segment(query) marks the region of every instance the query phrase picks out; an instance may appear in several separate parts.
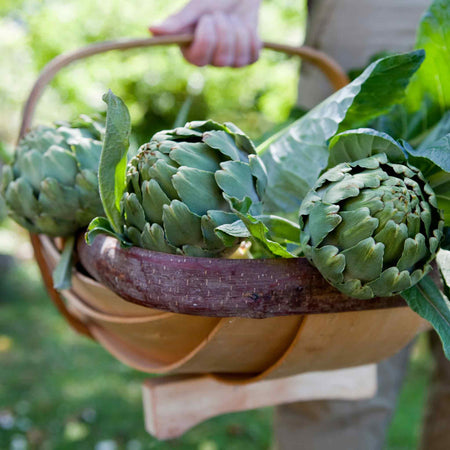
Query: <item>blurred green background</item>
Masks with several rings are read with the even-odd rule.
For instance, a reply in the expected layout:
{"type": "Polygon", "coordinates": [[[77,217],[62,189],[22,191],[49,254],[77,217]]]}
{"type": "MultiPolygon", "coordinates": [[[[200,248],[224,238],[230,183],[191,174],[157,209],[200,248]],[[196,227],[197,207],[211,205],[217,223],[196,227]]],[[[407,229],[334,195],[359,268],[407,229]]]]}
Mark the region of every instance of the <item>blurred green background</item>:
{"type": "MultiPolygon", "coordinates": [[[[97,55],[63,70],[55,79],[40,103],[36,118],[37,122],[70,118],[79,113],[90,113],[105,109],[101,98],[103,93],[110,88],[124,99],[131,112],[134,133],[143,141],[148,140],[155,131],[172,126],[179,108],[190,93],[195,98],[189,119],[200,119],[208,117],[236,122],[253,137],[257,137],[276,123],[286,119],[295,100],[299,61],[274,52],[265,51],[262,59],[251,67],[240,69],[198,68],[183,61],[177,48],[141,49],[97,55]]],[[[178,0],[170,2],[131,0],[125,2],[118,0],[2,0],[0,8],[2,19],[0,26],[0,52],[2,59],[0,70],[0,140],[11,143],[16,136],[21,107],[38,73],[48,61],[63,52],[102,40],[129,37],[147,37],[147,25],[160,21],[186,2],[178,0]]],[[[265,2],[261,14],[261,29],[264,39],[297,44],[303,39],[305,13],[301,0],[274,0],[265,2]]]]}
{"type": "MultiPolygon", "coordinates": [[[[122,365],[96,344],[74,334],[49,302],[33,260],[26,233],[5,219],[0,227],[0,421],[0,449],[93,449],[97,450],[184,449],[212,450],[231,449],[270,449],[272,413],[270,408],[218,417],[198,426],[180,439],[164,443],[157,441],[144,432],[141,399],[141,382],[146,376],[122,365]]],[[[154,132],[172,126],[180,108],[189,95],[194,99],[188,120],[210,117],[220,121],[233,121],[255,139],[288,119],[295,102],[298,78],[299,61],[266,50],[258,64],[242,69],[197,68],[184,63],[177,48],[143,49],[99,55],[65,69],[54,79],[41,100],[36,115],[36,123],[72,118],[78,114],[105,111],[100,97],[109,88],[124,98],[131,112],[135,144],[146,142],[154,132]]],[[[148,25],[161,20],[184,4],[184,0],[168,2],[146,0],[0,0],[0,151],[5,155],[11,154],[19,128],[21,108],[40,70],[58,54],[98,41],[123,37],[146,37],[148,25]]],[[[417,448],[431,366],[426,339],[422,338],[416,346],[408,376],[389,434],[386,450],[412,450],[417,448]]],[[[306,10],[302,0],[264,0],[261,14],[261,34],[264,39],[297,45],[303,41],[306,10]]],[[[4,216],[5,210],[0,204],[0,216],[4,216]]]]}

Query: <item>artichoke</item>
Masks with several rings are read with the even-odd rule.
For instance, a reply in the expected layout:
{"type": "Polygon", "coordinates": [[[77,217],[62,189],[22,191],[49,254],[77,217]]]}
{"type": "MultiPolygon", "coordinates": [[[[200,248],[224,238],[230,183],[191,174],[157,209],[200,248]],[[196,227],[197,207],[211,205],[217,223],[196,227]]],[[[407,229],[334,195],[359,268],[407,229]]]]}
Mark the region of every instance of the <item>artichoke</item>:
{"type": "Polygon", "coordinates": [[[18,223],[32,232],[46,234],[52,236],[68,236],[75,233],[77,229],[88,225],[93,218],[104,213],[99,194],[97,174],[102,145],[101,140],[103,129],[101,124],[86,116],[82,116],[72,123],[61,123],[54,127],[40,126],[32,130],[19,142],[12,165],[4,165],[1,188],[1,192],[9,209],[10,216],[18,223]]]}
{"type": "Polygon", "coordinates": [[[148,143],[141,146],[137,155],[128,163],[125,191],[121,201],[121,209],[123,217],[123,236],[134,245],[151,250],[175,254],[216,257],[223,256],[236,250],[241,240],[237,238],[220,238],[215,232],[216,227],[237,221],[236,208],[244,208],[246,213],[259,214],[261,210],[260,198],[265,187],[266,171],[256,154],[254,146],[248,137],[231,122],[223,125],[209,120],[186,123],[184,127],[158,132],[148,143]]]}
{"type": "Polygon", "coordinates": [[[443,233],[443,221],[437,206],[435,195],[419,170],[409,165],[389,163],[385,154],[379,154],[356,162],[339,164],[322,175],[303,201],[300,210],[301,244],[305,255],[309,260],[333,286],[347,295],[358,298],[367,299],[377,296],[389,296],[397,294],[417,283],[430,269],[430,263],[435,256],[443,233]]]}

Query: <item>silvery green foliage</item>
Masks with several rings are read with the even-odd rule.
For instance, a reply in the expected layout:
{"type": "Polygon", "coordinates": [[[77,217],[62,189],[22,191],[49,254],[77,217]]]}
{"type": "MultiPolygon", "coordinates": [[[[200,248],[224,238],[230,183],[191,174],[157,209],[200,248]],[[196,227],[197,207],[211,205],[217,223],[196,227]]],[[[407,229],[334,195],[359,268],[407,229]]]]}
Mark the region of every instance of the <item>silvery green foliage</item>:
{"type": "Polygon", "coordinates": [[[415,168],[406,164],[389,163],[385,154],[380,154],[354,162],[339,164],[323,174],[305,198],[300,209],[301,241],[305,255],[330,283],[342,292],[356,298],[367,299],[377,296],[388,296],[397,294],[414,285],[430,270],[430,262],[434,259],[442,236],[443,222],[434,193],[420,172],[415,168]]]}
{"type": "Polygon", "coordinates": [[[265,187],[266,179],[265,167],[255,153],[255,149],[249,138],[233,124],[229,123],[223,125],[209,120],[188,123],[184,126],[155,134],[149,143],[143,145],[136,156],[128,163],[126,188],[120,204],[124,220],[123,236],[135,245],[151,250],[175,254],[183,254],[193,256],[222,256],[235,250],[239,244],[239,238],[227,239],[220,238],[214,231],[219,225],[234,223],[239,217],[234,213],[236,204],[241,204],[250,214],[260,214],[261,208],[260,199],[265,187]]]}
{"type": "Polygon", "coordinates": [[[99,123],[86,116],[82,116],[72,123],[61,123],[55,127],[39,126],[28,133],[18,144],[13,162],[3,168],[1,191],[9,210],[9,215],[18,223],[33,233],[41,233],[53,236],[68,236],[75,233],[79,228],[87,226],[94,217],[103,214],[103,208],[99,197],[97,173],[102,146],[101,139],[103,128],[99,123]]]}

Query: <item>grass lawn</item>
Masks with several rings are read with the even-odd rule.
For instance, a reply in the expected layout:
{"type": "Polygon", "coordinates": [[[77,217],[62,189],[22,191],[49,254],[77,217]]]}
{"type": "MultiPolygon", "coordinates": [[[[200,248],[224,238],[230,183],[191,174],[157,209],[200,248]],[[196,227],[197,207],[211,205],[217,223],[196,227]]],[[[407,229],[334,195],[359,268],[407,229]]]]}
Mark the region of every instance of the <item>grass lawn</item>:
{"type": "MultiPolygon", "coordinates": [[[[40,281],[37,269],[32,262],[16,263],[11,268],[0,267],[0,449],[57,449],[138,450],[142,449],[255,450],[270,449],[272,413],[270,408],[221,416],[199,425],[179,439],[166,442],[158,442],[144,431],[141,398],[141,382],[146,376],[121,364],[95,343],[77,335],[70,330],[48,299],[40,281]]],[[[416,347],[406,383],[401,395],[397,412],[390,429],[386,450],[416,450],[431,366],[426,343],[423,338],[416,347]]]]}

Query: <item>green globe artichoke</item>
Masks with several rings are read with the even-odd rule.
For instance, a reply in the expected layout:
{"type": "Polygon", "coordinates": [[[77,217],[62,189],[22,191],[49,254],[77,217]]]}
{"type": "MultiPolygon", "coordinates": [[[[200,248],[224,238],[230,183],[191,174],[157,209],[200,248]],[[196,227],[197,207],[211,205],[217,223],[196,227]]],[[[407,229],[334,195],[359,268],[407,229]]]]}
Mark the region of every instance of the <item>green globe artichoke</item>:
{"type": "Polygon", "coordinates": [[[261,210],[260,199],[266,183],[266,172],[249,138],[233,124],[221,124],[210,121],[188,123],[183,127],[168,131],[162,131],[154,135],[150,142],[141,146],[137,155],[128,163],[126,188],[121,203],[124,237],[135,245],[154,251],[195,256],[223,256],[237,249],[240,238],[219,238],[214,229],[218,226],[235,222],[239,219],[233,211],[237,204],[244,205],[248,213],[259,214],[261,210]]]}
{"type": "Polygon", "coordinates": [[[13,163],[3,167],[1,191],[9,210],[9,215],[18,223],[32,232],[46,234],[52,236],[69,236],[82,227],[87,226],[94,217],[104,213],[99,194],[97,173],[102,146],[101,139],[103,128],[101,124],[86,116],[82,116],[72,123],[61,123],[55,127],[40,126],[32,130],[19,142],[13,163]]]}
{"type": "Polygon", "coordinates": [[[305,255],[309,260],[333,286],[347,295],[358,298],[367,299],[377,296],[389,296],[397,294],[418,282],[430,269],[430,263],[435,256],[443,233],[443,221],[437,206],[435,195],[420,172],[413,166],[389,163],[385,153],[350,163],[342,163],[324,173],[304,199],[300,209],[301,243],[305,255]]]}

